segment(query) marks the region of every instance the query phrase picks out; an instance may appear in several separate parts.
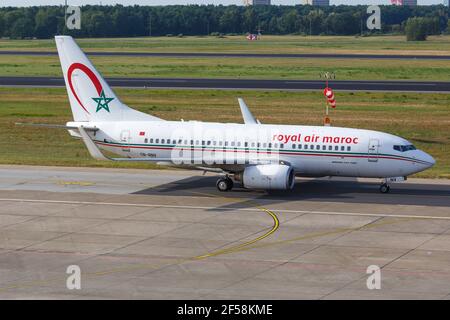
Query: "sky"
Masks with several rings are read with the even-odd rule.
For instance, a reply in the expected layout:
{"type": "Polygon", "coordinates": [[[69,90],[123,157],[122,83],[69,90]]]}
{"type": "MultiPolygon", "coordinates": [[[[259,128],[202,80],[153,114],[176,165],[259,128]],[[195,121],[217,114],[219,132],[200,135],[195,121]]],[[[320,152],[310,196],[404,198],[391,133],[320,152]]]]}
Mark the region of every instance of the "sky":
{"type": "MultiPolygon", "coordinates": [[[[156,5],[191,4],[216,4],[214,5],[222,4],[226,5],[231,4],[236,4],[241,5],[244,0],[68,0],[69,5],[76,5],[95,4],[112,5],[118,3],[124,5],[132,5],[136,4],[143,5],[156,5]]],[[[56,5],[63,4],[65,0],[0,0],[0,6],[21,6],[44,5],[56,5]]],[[[330,0],[332,4],[336,5],[345,4],[390,4],[390,0],[330,0]]],[[[302,0],[272,0],[272,4],[277,5],[289,5],[302,3],[302,0]]],[[[418,0],[418,5],[442,4],[444,0],[418,0]]]]}

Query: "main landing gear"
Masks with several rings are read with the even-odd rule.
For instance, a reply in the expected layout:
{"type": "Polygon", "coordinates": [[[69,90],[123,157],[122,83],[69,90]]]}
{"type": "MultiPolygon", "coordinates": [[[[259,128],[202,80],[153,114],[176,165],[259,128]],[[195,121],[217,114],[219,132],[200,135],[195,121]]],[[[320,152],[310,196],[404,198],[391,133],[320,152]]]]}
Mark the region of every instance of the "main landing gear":
{"type": "Polygon", "coordinates": [[[219,191],[223,192],[231,190],[233,187],[233,183],[232,179],[227,176],[225,177],[219,178],[216,183],[216,185],[219,191]]]}
{"type": "Polygon", "coordinates": [[[381,193],[389,193],[390,189],[390,187],[387,183],[386,181],[384,182],[380,185],[379,189],[381,193]]]}

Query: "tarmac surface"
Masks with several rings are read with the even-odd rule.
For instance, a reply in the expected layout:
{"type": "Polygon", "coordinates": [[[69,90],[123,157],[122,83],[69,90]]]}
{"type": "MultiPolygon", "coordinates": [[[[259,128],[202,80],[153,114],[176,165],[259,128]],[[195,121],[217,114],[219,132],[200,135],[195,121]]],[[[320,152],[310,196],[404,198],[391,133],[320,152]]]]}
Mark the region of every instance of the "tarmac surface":
{"type": "MultiPolygon", "coordinates": [[[[168,52],[125,52],[87,51],[86,54],[92,56],[112,56],[165,57],[197,57],[220,58],[312,58],[335,59],[383,59],[406,60],[450,60],[450,55],[404,55],[392,54],[388,55],[384,54],[318,54],[310,53],[288,54],[252,53],[210,53],[168,52]]],[[[23,55],[42,56],[57,55],[57,51],[21,51],[1,50],[0,55],[23,55]]]]}
{"type": "MultiPolygon", "coordinates": [[[[148,89],[155,88],[186,89],[214,89],[231,90],[235,89],[240,90],[244,89],[257,90],[284,90],[293,91],[316,90],[323,90],[323,81],[319,80],[270,80],[248,79],[225,79],[179,78],[108,78],[104,79],[113,87],[138,88],[148,89]]],[[[334,80],[328,83],[334,90],[347,91],[373,91],[414,92],[450,92],[450,82],[414,81],[373,81],[369,80],[353,81],[342,81],[334,80]]],[[[19,76],[21,77],[0,76],[0,86],[21,87],[65,87],[64,78],[38,76],[29,77],[19,76]]]]}
{"type": "Polygon", "coordinates": [[[378,181],[361,179],[299,179],[293,192],[267,192],[245,190],[238,186],[230,192],[220,194],[215,187],[216,175],[192,171],[4,166],[0,167],[0,299],[33,298],[83,299],[106,298],[145,299],[384,299],[450,299],[450,181],[413,179],[391,186],[391,194],[378,193],[378,181]],[[81,271],[81,290],[68,290],[66,269],[71,265],[78,265],[81,271]],[[368,290],[366,283],[369,276],[366,272],[369,265],[381,267],[381,289],[368,290]]]}

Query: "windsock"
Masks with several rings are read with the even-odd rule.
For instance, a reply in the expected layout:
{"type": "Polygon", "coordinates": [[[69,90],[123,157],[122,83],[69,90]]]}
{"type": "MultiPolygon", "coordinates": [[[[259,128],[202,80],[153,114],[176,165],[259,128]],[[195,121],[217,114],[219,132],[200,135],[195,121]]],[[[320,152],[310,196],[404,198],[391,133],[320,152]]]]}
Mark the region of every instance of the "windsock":
{"type": "Polygon", "coordinates": [[[324,91],[324,95],[325,95],[332,108],[334,108],[336,107],[336,103],[333,91],[332,90],[332,89],[327,87],[324,91]]]}

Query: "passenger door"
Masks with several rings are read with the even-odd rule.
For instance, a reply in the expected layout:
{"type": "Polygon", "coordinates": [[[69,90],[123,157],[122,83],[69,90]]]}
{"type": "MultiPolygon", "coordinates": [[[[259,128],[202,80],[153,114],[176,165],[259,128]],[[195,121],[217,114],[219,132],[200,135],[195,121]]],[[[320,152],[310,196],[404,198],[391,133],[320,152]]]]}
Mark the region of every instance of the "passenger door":
{"type": "Polygon", "coordinates": [[[122,150],[124,152],[130,152],[130,146],[129,146],[131,138],[130,135],[130,131],[128,130],[123,130],[121,133],[120,140],[121,138],[122,150]]]}
{"type": "Polygon", "coordinates": [[[379,145],[379,140],[377,139],[371,139],[369,140],[368,155],[368,161],[371,162],[376,162],[378,161],[379,145]]]}

